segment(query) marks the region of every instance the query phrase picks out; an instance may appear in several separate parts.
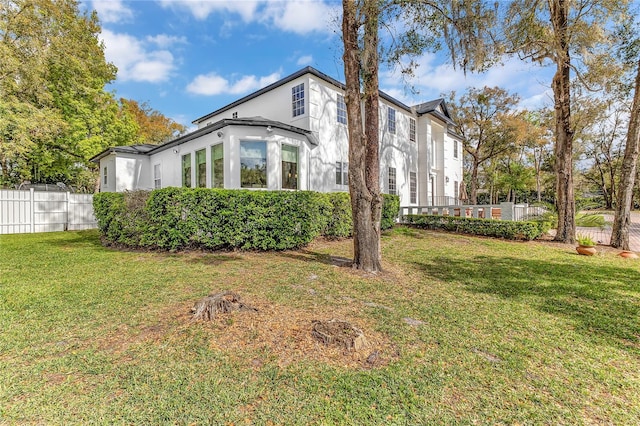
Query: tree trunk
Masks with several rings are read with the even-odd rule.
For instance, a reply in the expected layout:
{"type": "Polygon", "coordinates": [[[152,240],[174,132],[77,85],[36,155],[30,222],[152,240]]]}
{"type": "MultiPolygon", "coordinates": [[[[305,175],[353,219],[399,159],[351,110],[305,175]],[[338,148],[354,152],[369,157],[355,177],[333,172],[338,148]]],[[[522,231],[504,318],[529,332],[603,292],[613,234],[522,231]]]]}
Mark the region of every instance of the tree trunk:
{"type": "Polygon", "coordinates": [[[365,19],[365,30],[364,47],[361,52],[358,41],[358,33],[359,27],[357,5],[354,0],[343,0],[343,15],[342,28],[343,32],[346,97],[349,137],[349,184],[352,208],[354,249],[354,267],[370,272],[381,271],[380,220],[382,204],[379,185],[378,102],[378,13],[376,0],[365,0],[362,11],[365,19]],[[365,113],[365,129],[363,129],[360,90],[361,74],[363,78],[365,113]]]}
{"type": "Polygon", "coordinates": [[[556,205],[558,216],[558,225],[555,240],[567,243],[575,243],[575,204],[572,173],[573,169],[573,131],[571,125],[570,90],[570,60],[567,35],[568,17],[568,0],[553,0],[549,2],[551,19],[556,37],[557,42],[556,59],[557,69],[552,82],[552,88],[554,95],[554,99],[556,134],[555,154],[556,158],[556,205]]]}
{"type": "Polygon", "coordinates": [[[472,166],[470,182],[470,204],[475,205],[477,204],[477,199],[478,177],[478,170],[479,166],[477,161],[474,157],[472,166]]]}
{"type": "Polygon", "coordinates": [[[630,211],[631,212],[637,167],[637,163],[640,147],[640,62],[639,60],[637,74],[635,82],[635,91],[630,118],[624,155],[621,171],[620,185],[617,194],[617,201],[610,243],[611,246],[626,250],[630,250],[629,241],[630,211]]]}

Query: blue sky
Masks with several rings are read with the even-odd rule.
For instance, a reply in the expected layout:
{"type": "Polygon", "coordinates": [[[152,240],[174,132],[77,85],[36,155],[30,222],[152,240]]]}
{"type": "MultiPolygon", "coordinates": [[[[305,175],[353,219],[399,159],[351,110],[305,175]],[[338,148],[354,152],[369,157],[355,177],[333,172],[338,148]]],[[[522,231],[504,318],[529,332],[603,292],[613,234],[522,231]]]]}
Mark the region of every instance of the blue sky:
{"type": "MultiPolygon", "coordinates": [[[[101,37],[105,44],[106,58],[119,68],[116,81],[108,87],[118,96],[144,102],[177,121],[190,126],[191,121],[309,65],[343,82],[342,46],[338,33],[341,8],[340,1],[302,0],[291,1],[213,0],[97,0],[83,2],[84,7],[97,10],[103,29],[101,37]]],[[[380,87],[383,91],[410,105],[434,99],[451,90],[464,91],[466,87],[499,86],[520,95],[522,107],[537,107],[550,102],[551,70],[540,68],[513,58],[483,74],[464,74],[448,65],[443,53],[427,52],[420,59],[415,79],[411,83],[418,93],[412,94],[394,70],[381,69],[380,87]]]]}

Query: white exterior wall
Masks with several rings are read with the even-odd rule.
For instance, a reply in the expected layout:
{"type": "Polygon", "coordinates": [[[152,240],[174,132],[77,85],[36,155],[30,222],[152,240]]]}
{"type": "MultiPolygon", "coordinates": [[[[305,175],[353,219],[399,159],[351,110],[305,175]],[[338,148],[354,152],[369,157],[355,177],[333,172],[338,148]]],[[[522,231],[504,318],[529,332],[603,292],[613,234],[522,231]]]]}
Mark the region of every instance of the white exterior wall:
{"type": "Polygon", "coordinates": [[[100,187],[102,192],[118,192],[129,191],[139,189],[151,189],[149,163],[149,158],[143,155],[117,153],[113,153],[100,160],[100,187]],[[107,183],[104,182],[104,168],[107,167],[107,183]]]}
{"type": "Polygon", "coordinates": [[[348,134],[347,125],[337,122],[337,94],[344,95],[343,91],[321,79],[311,78],[309,84],[309,129],[315,134],[319,141],[319,145],[314,149],[311,158],[310,188],[320,192],[349,191],[348,185],[336,185],[336,162],[348,163],[349,159],[348,150],[348,134]]]}
{"type": "Polygon", "coordinates": [[[151,186],[153,186],[153,166],[159,163],[162,175],[161,187],[182,187],[182,155],[191,154],[191,179],[192,187],[197,187],[197,180],[195,162],[195,152],[206,149],[206,173],[207,187],[212,187],[211,148],[215,145],[223,143],[224,167],[224,186],[228,189],[241,189],[240,172],[240,141],[267,141],[267,181],[268,189],[277,190],[281,188],[281,145],[285,144],[299,147],[298,180],[299,189],[304,190],[308,189],[308,181],[309,159],[311,148],[303,136],[290,132],[278,129],[268,132],[264,127],[246,126],[234,126],[221,129],[175,147],[167,149],[151,156],[150,162],[151,168],[150,172],[151,186]]]}
{"type": "Polygon", "coordinates": [[[210,117],[198,124],[198,128],[202,128],[224,119],[229,119],[233,118],[233,113],[237,113],[237,118],[262,117],[272,120],[288,124],[305,129],[309,129],[309,76],[305,75],[279,87],[277,87],[255,98],[249,100],[235,107],[210,117]],[[292,88],[302,83],[305,85],[305,113],[299,116],[293,118],[292,105],[292,88]]]}

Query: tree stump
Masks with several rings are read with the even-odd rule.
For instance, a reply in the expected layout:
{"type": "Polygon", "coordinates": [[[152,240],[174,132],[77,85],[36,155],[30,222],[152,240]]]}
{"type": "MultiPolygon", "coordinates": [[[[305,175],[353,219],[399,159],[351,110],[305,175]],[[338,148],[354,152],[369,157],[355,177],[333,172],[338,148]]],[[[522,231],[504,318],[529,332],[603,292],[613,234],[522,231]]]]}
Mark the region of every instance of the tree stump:
{"type": "Polygon", "coordinates": [[[219,313],[226,313],[239,310],[242,311],[252,311],[256,313],[257,309],[243,303],[235,292],[226,291],[221,293],[211,294],[198,301],[191,309],[194,320],[203,320],[210,321],[219,313]]]}
{"type": "Polygon", "coordinates": [[[364,334],[361,330],[347,322],[333,319],[328,321],[313,321],[312,336],[326,345],[335,345],[343,348],[347,350],[351,350],[358,351],[366,346],[367,344],[364,334]]]}

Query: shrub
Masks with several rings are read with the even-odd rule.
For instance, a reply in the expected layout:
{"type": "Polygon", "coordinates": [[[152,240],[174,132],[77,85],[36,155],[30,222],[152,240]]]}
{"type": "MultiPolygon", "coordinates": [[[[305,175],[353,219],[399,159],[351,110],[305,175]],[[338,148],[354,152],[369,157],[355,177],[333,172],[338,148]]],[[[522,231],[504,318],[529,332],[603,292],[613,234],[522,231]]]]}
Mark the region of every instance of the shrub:
{"type": "Polygon", "coordinates": [[[353,224],[350,198],[349,193],[343,192],[337,192],[333,193],[321,194],[331,206],[326,213],[327,221],[328,219],[327,226],[324,232],[324,236],[336,238],[347,237],[352,236],[353,224]]]}
{"type": "Polygon", "coordinates": [[[381,223],[381,228],[383,230],[392,228],[395,223],[399,213],[400,207],[400,200],[398,195],[383,194],[383,201],[381,223]]]}
{"type": "Polygon", "coordinates": [[[539,237],[542,233],[541,227],[537,223],[531,222],[505,221],[501,220],[466,218],[446,216],[426,215],[408,215],[404,217],[407,224],[422,228],[442,230],[468,234],[503,238],[514,240],[531,240],[539,237]]]}

